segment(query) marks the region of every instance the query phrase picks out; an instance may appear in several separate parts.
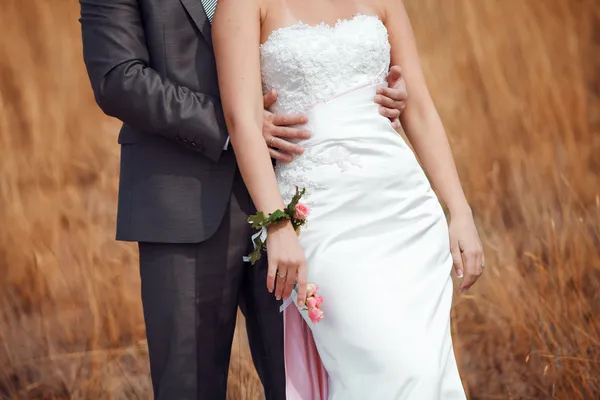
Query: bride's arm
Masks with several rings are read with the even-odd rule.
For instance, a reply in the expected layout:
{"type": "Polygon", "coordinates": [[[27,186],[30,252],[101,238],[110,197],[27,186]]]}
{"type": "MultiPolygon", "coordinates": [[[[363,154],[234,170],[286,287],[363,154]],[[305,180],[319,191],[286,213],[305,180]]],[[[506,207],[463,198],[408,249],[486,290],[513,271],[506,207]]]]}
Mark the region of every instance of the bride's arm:
{"type": "MultiPolygon", "coordinates": [[[[221,98],[226,122],[241,174],[257,209],[267,215],[278,209],[284,209],[284,205],[278,188],[268,148],[262,136],[263,112],[259,51],[261,11],[260,0],[219,0],[213,23],[212,36],[217,65],[221,98]]],[[[294,231],[290,223],[282,223],[269,229],[267,242],[269,270],[267,280],[268,291],[274,291],[276,273],[277,277],[276,297],[289,297],[298,273],[299,303],[303,303],[304,299],[306,272],[304,255],[294,231]],[[279,275],[287,275],[286,284],[279,275]]]]}
{"type": "Polygon", "coordinates": [[[448,207],[451,215],[451,248],[458,277],[465,271],[465,278],[461,285],[461,291],[468,289],[476,280],[482,270],[483,256],[478,234],[474,224],[472,214],[462,188],[445,131],[438,113],[428,90],[422,70],[412,28],[402,0],[386,0],[385,15],[384,20],[389,32],[391,47],[392,64],[401,65],[407,88],[408,96],[405,109],[400,118],[404,130],[434,187],[448,207]]]}

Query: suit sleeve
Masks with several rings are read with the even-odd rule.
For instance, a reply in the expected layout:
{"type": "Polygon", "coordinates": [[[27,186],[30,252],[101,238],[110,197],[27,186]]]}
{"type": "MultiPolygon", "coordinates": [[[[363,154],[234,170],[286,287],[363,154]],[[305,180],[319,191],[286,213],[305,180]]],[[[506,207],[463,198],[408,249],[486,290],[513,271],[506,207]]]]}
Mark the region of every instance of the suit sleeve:
{"type": "Polygon", "coordinates": [[[167,137],[182,143],[217,162],[228,138],[219,97],[195,92],[161,77],[156,71],[149,67],[149,57],[138,0],[80,0],[84,60],[97,104],[108,115],[116,118],[138,130],[167,137]]]}

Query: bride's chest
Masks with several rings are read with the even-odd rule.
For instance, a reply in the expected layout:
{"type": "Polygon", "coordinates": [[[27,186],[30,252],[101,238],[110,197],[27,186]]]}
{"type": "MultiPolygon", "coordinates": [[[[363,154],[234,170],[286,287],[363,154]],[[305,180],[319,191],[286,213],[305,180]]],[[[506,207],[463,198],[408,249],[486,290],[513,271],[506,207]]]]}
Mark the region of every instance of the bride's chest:
{"type": "Polygon", "coordinates": [[[274,31],[261,48],[261,67],[263,78],[268,80],[281,78],[292,79],[299,77],[327,75],[362,74],[379,73],[382,68],[389,66],[390,47],[386,28],[377,17],[359,15],[352,19],[339,21],[336,25],[331,26],[326,24],[312,26],[301,23],[274,31]]]}

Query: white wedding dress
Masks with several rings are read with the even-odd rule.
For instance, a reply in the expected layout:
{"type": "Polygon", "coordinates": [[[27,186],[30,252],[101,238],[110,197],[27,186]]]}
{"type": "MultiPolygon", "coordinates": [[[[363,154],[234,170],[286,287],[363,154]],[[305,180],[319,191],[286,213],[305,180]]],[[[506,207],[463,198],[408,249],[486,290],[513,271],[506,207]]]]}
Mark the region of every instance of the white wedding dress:
{"type": "MultiPolygon", "coordinates": [[[[466,399],[454,356],[450,330],[450,311],[453,291],[447,222],[439,202],[412,151],[386,118],[380,115],[374,99],[378,85],[384,85],[390,62],[390,46],[386,28],[376,16],[359,15],[332,26],[324,24],[313,26],[300,23],[274,31],[261,47],[261,70],[264,87],[277,89],[278,101],[271,111],[278,113],[307,113],[312,138],[302,142],[306,152],[289,164],[277,164],[276,175],[282,195],[287,204],[297,187],[306,188],[305,202],[312,210],[299,238],[308,260],[308,280],[317,284],[323,298],[324,319],[316,325],[305,320],[327,373],[327,397],[331,400],[434,400],[466,399]]],[[[302,395],[302,384],[288,381],[288,399],[317,400],[318,394],[302,395]]],[[[294,358],[287,352],[286,369],[303,362],[294,358]]],[[[298,314],[299,310],[291,305],[286,311],[298,314]]]]}

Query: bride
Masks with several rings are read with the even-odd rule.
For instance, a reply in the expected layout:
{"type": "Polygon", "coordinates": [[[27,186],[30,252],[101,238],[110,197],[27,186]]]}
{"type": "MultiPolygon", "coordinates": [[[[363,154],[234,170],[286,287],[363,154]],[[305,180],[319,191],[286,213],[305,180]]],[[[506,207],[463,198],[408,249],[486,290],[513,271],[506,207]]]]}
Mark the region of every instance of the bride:
{"type": "Polygon", "coordinates": [[[213,38],[225,117],[240,169],[256,207],[267,214],[285,207],[298,187],[306,189],[306,200],[312,211],[299,238],[288,222],[269,227],[267,244],[269,268],[267,287],[278,298],[288,298],[298,282],[297,307],[285,308],[287,399],[299,400],[466,399],[454,356],[450,330],[450,311],[453,289],[451,273],[452,263],[461,282],[460,291],[466,290],[476,281],[484,266],[480,241],[454,165],[447,138],[424,79],[410,23],[401,0],[220,0],[214,21],[213,38]],[[291,162],[273,167],[262,134],[262,88],[276,88],[280,98],[272,111],[279,113],[306,113],[312,137],[302,143],[306,151],[291,162]],[[439,201],[411,149],[380,113],[372,98],[382,91],[390,63],[402,66],[409,96],[400,121],[434,187],[449,209],[451,220],[449,229],[439,201]],[[316,325],[302,319],[307,282],[318,283],[326,317],[316,325]]]}

